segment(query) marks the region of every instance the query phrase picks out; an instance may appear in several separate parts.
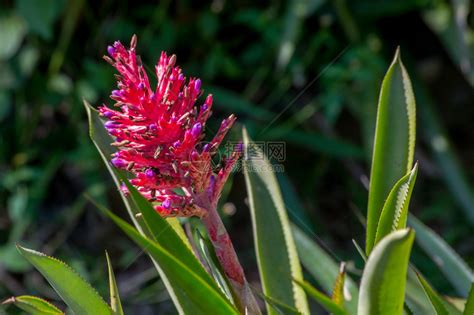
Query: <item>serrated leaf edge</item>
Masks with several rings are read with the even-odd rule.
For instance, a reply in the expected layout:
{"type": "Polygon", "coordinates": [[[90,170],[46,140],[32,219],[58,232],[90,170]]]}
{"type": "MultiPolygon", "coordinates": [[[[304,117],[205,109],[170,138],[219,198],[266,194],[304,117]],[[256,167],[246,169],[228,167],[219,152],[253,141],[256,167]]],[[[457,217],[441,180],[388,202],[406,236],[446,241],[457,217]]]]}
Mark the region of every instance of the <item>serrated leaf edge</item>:
{"type": "MultiPolygon", "coordinates": [[[[375,237],[374,247],[383,237],[379,239],[380,229],[380,224],[383,217],[384,219],[384,211],[386,208],[386,204],[389,199],[393,194],[397,193],[396,199],[395,210],[392,222],[391,232],[407,227],[405,226],[400,226],[400,222],[399,222],[405,208],[410,190],[411,184],[416,178],[418,170],[418,163],[416,163],[412,170],[401,178],[400,180],[396,182],[389,194],[380,213],[380,215],[376,230],[375,237]]],[[[408,212],[407,215],[408,218],[408,212]]]]}
{"type": "Polygon", "coordinates": [[[399,190],[399,192],[397,196],[397,201],[395,211],[394,220],[392,226],[392,232],[399,229],[405,227],[400,227],[399,222],[401,216],[404,208],[405,208],[410,190],[410,187],[413,181],[416,178],[418,167],[417,163],[409,174],[409,177],[407,182],[403,184],[402,185],[399,190]]]}
{"type": "Polygon", "coordinates": [[[23,302],[21,303],[27,304],[33,307],[35,307],[27,301],[23,300],[22,298],[28,297],[27,298],[35,300],[40,301],[49,305],[53,308],[54,308],[56,312],[54,312],[49,310],[39,309],[38,307],[38,310],[49,314],[53,314],[55,315],[60,314],[64,314],[64,312],[63,312],[52,303],[42,298],[36,297],[37,296],[25,295],[21,295],[23,296],[12,297],[2,302],[1,304],[10,304],[10,303],[14,304],[18,301],[23,302]]]}
{"type": "Polygon", "coordinates": [[[344,307],[345,298],[344,297],[345,274],[345,262],[341,262],[339,272],[334,285],[332,293],[331,298],[334,302],[342,307],[344,307]]]}
{"type": "MultiPolygon", "coordinates": [[[[60,264],[65,267],[70,271],[77,276],[85,283],[87,287],[91,289],[91,292],[95,293],[106,306],[111,310],[110,307],[103,298],[89,282],[85,280],[82,276],[66,263],[54,257],[45,254],[41,252],[23,247],[18,244],[16,245],[23,257],[24,257],[32,264],[36,267],[30,260],[29,258],[23,255],[22,251],[25,251],[31,254],[42,257],[45,257],[60,264]]],[[[42,274],[42,272],[38,270],[41,274],[42,274]]]]}
{"type": "Polygon", "coordinates": [[[407,168],[407,172],[410,172],[414,157],[416,137],[416,102],[412,86],[411,80],[405,67],[400,57],[400,54],[398,54],[399,63],[401,68],[401,72],[402,74],[405,98],[407,108],[408,128],[408,149],[407,168]]]}

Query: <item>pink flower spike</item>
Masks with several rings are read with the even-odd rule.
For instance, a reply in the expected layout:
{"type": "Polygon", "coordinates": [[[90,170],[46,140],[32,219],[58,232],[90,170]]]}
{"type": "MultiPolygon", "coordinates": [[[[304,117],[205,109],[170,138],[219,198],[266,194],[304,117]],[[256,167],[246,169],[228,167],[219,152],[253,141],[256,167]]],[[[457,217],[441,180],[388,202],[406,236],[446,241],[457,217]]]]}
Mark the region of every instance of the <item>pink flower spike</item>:
{"type": "Polygon", "coordinates": [[[162,52],[155,69],[158,80],[155,88],[150,86],[147,74],[135,50],[137,39],[133,36],[129,50],[119,41],[108,47],[107,52],[110,57],[104,57],[117,69],[117,88],[111,92],[110,98],[115,101],[113,110],[102,105],[99,109],[100,115],[106,119],[105,126],[110,135],[116,139],[113,145],[119,148],[110,161],[114,167],[126,170],[133,174],[131,182],[155,207],[162,216],[205,216],[207,207],[216,205],[223,185],[228,176],[228,162],[223,161],[221,170],[212,168],[212,157],[217,151],[219,145],[236,119],[233,115],[223,121],[219,130],[211,142],[203,146],[199,143],[205,136],[204,132],[206,121],[211,116],[212,95],[208,95],[202,105],[196,106],[197,99],[202,92],[202,82],[198,77],[187,80],[180,67],[176,65],[177,56],[162,52]],[[184,198],[175,191],[181,189],[190,194],[184,198]]]}

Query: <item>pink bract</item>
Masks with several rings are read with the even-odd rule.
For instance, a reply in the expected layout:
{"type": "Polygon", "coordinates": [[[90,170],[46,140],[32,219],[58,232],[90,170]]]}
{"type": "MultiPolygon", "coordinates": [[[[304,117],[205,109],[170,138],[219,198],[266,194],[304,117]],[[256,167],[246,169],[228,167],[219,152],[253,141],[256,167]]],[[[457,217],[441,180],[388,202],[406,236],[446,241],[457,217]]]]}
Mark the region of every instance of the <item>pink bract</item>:
{"type": "Polygon", "coordinates": [[[229,157],[224,156],[218,169],[212,168],[212,158],[217,152],[219,146],[236,119],[233,114],[223,121],[212,141],[203,144],[206,122],[211,114],[213,95],[208,95],[201,106],[196,106],[196,101],[202,93],[200,79],[194,78],[187,79],[176,64],[176,55],[169,56],[163,51],[155,68],[157,79],[156,87],[152,88],[146,72],[136,51],[137,38],[133,36],[128,50],[118,41],[108,48],[109,56],[103,57],[117,69],[117,90],[113,90],[110,97],[115,101],[114,109],[103,106],[99,107],[100,114],[107,119],[105,126],[111,136],[115,138],[113,145],[118,147],[118,151],[112,155],[111,163],[116,167],[133,173],[134,177],[131,182],[149,201],[153,202],[156,210],[163,216],[205,216],[209,207],[216,207],[223,186],[242,152],[239,144],[229,157]]]}

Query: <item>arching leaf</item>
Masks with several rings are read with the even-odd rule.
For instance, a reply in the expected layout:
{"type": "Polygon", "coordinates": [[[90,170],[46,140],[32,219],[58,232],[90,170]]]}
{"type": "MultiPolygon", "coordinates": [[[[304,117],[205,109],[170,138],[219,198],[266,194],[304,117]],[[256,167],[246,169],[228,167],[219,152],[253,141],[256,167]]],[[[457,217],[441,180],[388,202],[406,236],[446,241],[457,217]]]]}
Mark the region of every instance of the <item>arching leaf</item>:
{"type": "Polygon", "coordinates": [[[413,230],[407,229],[397,231],[393,232],[380,241],[376,246],[369,257],[363,272],[360,288],[358,315],[399,315],[403,314],[406,281],[409,258],[415,234],[413,230]]]}

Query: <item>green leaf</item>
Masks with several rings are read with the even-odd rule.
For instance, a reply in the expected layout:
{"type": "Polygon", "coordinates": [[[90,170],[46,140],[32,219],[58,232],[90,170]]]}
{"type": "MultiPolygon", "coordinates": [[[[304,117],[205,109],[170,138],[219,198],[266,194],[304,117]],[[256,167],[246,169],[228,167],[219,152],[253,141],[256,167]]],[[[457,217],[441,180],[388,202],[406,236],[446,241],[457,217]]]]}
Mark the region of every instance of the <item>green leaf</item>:
{"type": "Polygon", "coordinates": [[[28,296],[24,295],[24,296],[13,297],[2,302],[2,304],[13,304],[29,314],[34,315],[63,315],[64,313],[56,307],[43,299],[33,296],[28,296]]]}
{"type": "Polygon", "coordinates": [[[41,6],[38,6],[36,1],[32,0],[18,0],[14,2],[16,6],[15,10],[24,17],[28,24],[29,31],[34,34],[38,34],[44,39],[49,40],[53,38],[54,23],[64,7],[66,1],[49,0],[45,0],[41,6]]]}
{"type": "Polygon", "coordinates": [[[444,48],[453,61],[459,68],[465,76],[469,83],[474,86],[474,69],[472,66],[473,59],[472,46],[473,43],[472,38],[473,29],[469,25],[470,12],[473,11],[469,9],[471,2],[467,0],[451,2],[440,2],[428,9],[423,11],[423,18],[428,27],[437,35],[444,48]]]}
{"type": "Polygon", "coordinates": [[[30,249],[24,248],[18,245],[17,247],[20,253],[42,274],[62,299],[76,315],[87,314],[95,314],[99,315],[106,314],[112,314],[111,309],[97,292],[93,289],[91,285],[81,278],[76,272],[63,262],[39,252],[30,249]]]}
{"type": "Polygon", "coordinates": [[[435,311],[430,302],[423,289],[422,285],[418,279],[417,274],[418,272],[411,265],[408,270],[406,288],[406,298],[405,303],[408,308],[416,315],[432,315],[435,311]]]}
{"type": "MultiPolygon", "coordinates": [[[[83,102],[88,116],[89,124],[89,133],[92,140],[104,162],[116,185],[117,189],[121,192],[120,175],[119,171],[113,167],[111,163],[110,164],[111,155],[114,151],[111,145],[114,141],[109,135],[104,127],[104,123],[101,119],[97,111],[86,101],[83,102]]],[[[134,207],[132,207],[132,200],[128,198],[122,193],[120,194],[132,221],[139,231],[148,237],[152,237],[153,233],[148,229],[145,223],[137,221],[140,211],[134,207]]]]}
{"type": "Polygon", "coordinates": [[[417,274],[419,280],[423,287],[425,293],[429,299],[432,305],[435,310],[437,315],[449,315],[449,313],[446,308],[442,299],[431,287],[427,282],[421,275],[417,274]]]}
{"type": "Polygon", "coordinates": [[[4,16],[0,16],[0,28],[3,32],[0,32],[0,41],[3,45],[0,45],[0,60],[6,60],[13,56],[18,50],[22,42],[27,30],[26,25],[23,19],[15,15],[11,14],[4,16]]]}
{"type": "Polygon", "coordinates": [[[367,223],[366,252],[368,256],[374,247],[378,224],[385,200],[395,183],[411,170],[413,162],[416,127],[416,108],[414,96],[410,80],[400,58],[399,50],[397,50],[395,57],[383,80],[378,107],[371,172],[369,194],[367,223]]]}
{"type": "Polygon", "coordinates": [[[109,282],[110,300],[110,304],[113,314],[114,315],[124,315],[120,299],[118,288],[116,282],[115,277],[108,253],[106,251],[106,255],[108,270],[109,282]]]}
{"type": "Polygon", "coordinates": [[[305,281],[300,281],[294,280],[300,287],[304,289],[306,293],[323,307],[329,312],[334,315],[347,315],[347,312],[343,308],[330,298],[312,286],[312,285],[305,281]]]}
{"type": "Polygon", "coordinates": [[[200,219],[194,218],[190,218],[189,223],[192,229],[192,233],[196,250],[197,250],[201,259],[207,266],[214,280],[215,280],[219,287],[232,302],[233,300],[233,292],[232,287],[228,280],[215,252],[212,243],[208,237],[207,232],[200,219]]]}
{"type": "Polygon", "coordinates": [[[474,315],[474,282],[473,282],[470,289],[464,309],[463,315],[474,315]]]}
{"type": "Polygon", "coordinates": [[[352,239],[353,244],[361,258],[362,258],[365,264],[367,261],[367,257],[364,251],[360,245],[359,245],[355,239],[352,239]]]}
{"type": "MultiPolygon", "coordinates": [[[[412,265],[410,265],[408,270],[406,290],[406,304],[413,310],[414,314],[428,314],[430,315],[436,312],[434,307],[430,300],[429,296],[426,293],[422,281],[418,278],[423,275],[412,265]]],[[[456,298],[444,296],[444,306],[447,310],[449,314],[460,314],[459,310],[461,310],[464,308],[465,300],[460,298],[456,298]]]]}
{"type": "Polygon", "coordinates": [[[181,303],[185,314],[238,314],[237,311],[220,291],[211,286],[192,270],[188,268],[185,264],[170,253],[157,243],[143,236],[134,228],[123,220],[101,206],[101,210],[108,216],[138,245],[145,251],[156,261],[172,287],[178,296],[185,296],[186,300],[181,303]]]}
{"type": "MultiPolygon", "coordinates": [[[[277,181],[269,162],[260,150],[253,145],[245,129],[243,129],[244,153],[244,171],[251,212],[257,260],[264,294],[269,297],[295,308],[305,314],[309,313],[306,297],[304,291],[294,283],[292,279],[302,281],[302,272],[285,207],[277,181]]],[[[276,312],[268,302],[267,307],[269,314],[276,314],[276,312]]]]}
{"type": "MultiPolygon", "coordinates": [[[[110,156],[113,152],[110,144],[115,141],[108,134],[104,127],[103,122],[100,118],[97,111],[84,101],[89,120],[89,128],[90,136],[103,160],[117,187],[131,219],[133,223],[139,232],[151,240],[155,241],[168,251],[173,253],[176,257],[202,278],[206,282],[217,289],[217,285],[207,273],[202,266],[193,253],[189,244],[183,234],[182,228],[175,222],[170,225],[169,221],[159,216],[150,204],[129,182],[124,175],[112,166],[110,162],[110,156]],[[123,194],[121,190],[121,181],[126,185],[130,193],[128,197],[123,194]]],[[[187,297],[176,293],[174,288],[170,283],[157,262],[153,261],[179,313],[187,313],[192,312],[192,309],[185,309],[187,297]]]]}
{"type": "Polygon", "coordinates": [[[457,289],[458,293],[463,297],[467,297],[472,282],[474,282],[474,273],[469,267],[455,251],[438,235],[414,216],[410,214],[409,219],[409,225],[415,229],[417,233],[416,242],[427,254],[431,258],[453,286],[457,289]]]}
{"type": "Polygon", "coordinates": [[[364,269],[361,281],[359,300],[358,315],[401,315],[403,311],[406,280],[410,253],[415,235],[415,231],[408,229],[404,229],[391,233],[378,243],[369,257],[364,269]]]}
{"type": "Polygon", "coordinates": [[[393,231],[402,229],[406,227],[406,225],[408,214],[408,208],[414,186],[416,179],[418,168],[417,162],[412,170],[412,171],[400,179],[393,187],[384,205],[377,228],[375,243],[376,244],[393,231]]]}
{"type": "MultiPolygon", "coordinates": [[[[337,279],[340,269],[339,264],[335,262],[331,256],[327,254],[324,250],[300,229],[294,225],[292,225],[292,229],[298,251],[300,255],[303,266],[305,267],[327,294],[331,294],[336,279],[337,279]]],[[[345,305],[350,314],[357,314],[357,309],[359,292],[357,284],[352,279],[346,275],[345,280],[346,295],[345,305]]]]}
{"type": "Polygon", "coordinates": [[[190,243],[185,233],[181,224],[181,223],[177,217],[169,217],[165,219],[169,225],[173,228],[176,233],[192,253],[192,248],[190,243]]]}
{"type": "Polygon", "coordinates": [[[313,14],[312,13],[326,2],[323,0],[316,0],[310,1],[300,0],[298,1],[292,1],[287,3],[288,7],[286,11],[284,22],[285,24],[284,30],[279,45],[277,61],[277,69],[280,71],[285,70],[292,56],[294,51],[297,46],[300,32],[302,30],[305,19],[313,14]]]}

